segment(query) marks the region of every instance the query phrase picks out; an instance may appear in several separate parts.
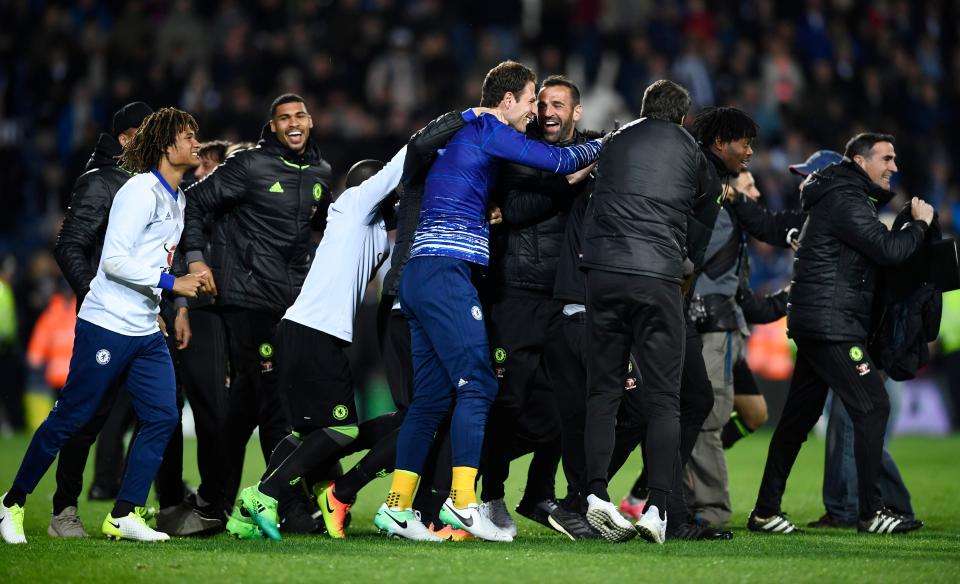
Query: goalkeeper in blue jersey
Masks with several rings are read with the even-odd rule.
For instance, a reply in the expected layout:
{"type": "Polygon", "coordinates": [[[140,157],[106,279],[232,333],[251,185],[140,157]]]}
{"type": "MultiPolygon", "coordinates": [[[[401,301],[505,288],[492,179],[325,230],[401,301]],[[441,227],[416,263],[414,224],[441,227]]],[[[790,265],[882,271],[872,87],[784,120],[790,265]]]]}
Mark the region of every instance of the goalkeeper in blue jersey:
{"type": "Polygon", "coordinates": [[[562,149],[526,137],[523,132],[536,111],[535,73],[519,63],[506,61],[491,69],[484,79],[480,106],[498,109],[503,119],[485,114],[453,135],[427,175],[420,219],[400,285],[400,304],[410,326],[414,372],[414,396],[398,437],[396,468],[388,498],[375,517],[376,527],[398,537],[428,541],[442,541],[422,524],[411,507],[419,476],[438,427],[453,403],[451,437],[453,474],[450,497],[441,508],[440,520],[484,540],[511,541],[512,537],[481,515],[476,501],[475,484],[487,415],[498,388],[490,365],[488,342],[479,298],[470,276],[487,265],[489,255],[487,213],[489,192],[502,159],[565,175],[587,168],[600,155],[599,139],[562,149]]]}

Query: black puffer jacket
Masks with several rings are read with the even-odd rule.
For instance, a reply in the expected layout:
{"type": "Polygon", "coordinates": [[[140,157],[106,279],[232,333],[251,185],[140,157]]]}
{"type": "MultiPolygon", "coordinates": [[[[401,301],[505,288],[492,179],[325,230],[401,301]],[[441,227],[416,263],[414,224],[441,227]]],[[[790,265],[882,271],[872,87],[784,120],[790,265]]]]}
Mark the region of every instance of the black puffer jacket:
{"type": "Polygon", "coordinates": [[[311,219],[316,212],[325,214],[330,203],[331,167],[321,156],[315,142],[310,139],[303,153],[297,154],[281,144],[266,124],[257,147],[235,153],[213,172],[188,190],[184,231],[180,242],[189,262],[204,259],[213,272],[218,291],[216,305],[249,308],[281,316],[298,295],[311,263],[315,247],[311,235],[311,219]],[[204,257],[209,235],[204,232],[204,219],[211,213],[226,225],[214,227],[210,233],[209,257],[204,257]]]}
{"type": "Polygon", "coordinates": [[[720,195],[709,191],[717,186],[716,176],[693,137],[679,125],[657,119],[641,118],[615,131],[605,139],[596,171],[596,183],[584,220],[582,267],[586,268],[647,276],[680,283],[683,276],[683,263],[687,256],[687,225],[694,204],[700,197],[720,195]]]}
{"type": "Polygon", "coordinates": [[[865,343],[869,334],[878,266],[900,264],[918,250],[926,230],[926,223],[912,220],[902,230],[891,232],[879,221],[877,209],[889,200],[890,194],[874,184],[862,169],[850,160],[846,159],[815,174],[808,180],[801,197],[802,208],[809,214],[801,232],[788,305],[788,332],[791,337],[827,341],[853,341],[865,343]]]}
{"type": "MultiPolygon", "coordinates": [[[[918,370],[926,365],[930,359],[928,344],[937,338],[940,328],[943,303],[941,290],[928,281],[929,270],[917,270],[917,266],[929,266],[929,262],[922,261],[922,249],[903,264],[883,269],[878,285],[871,338],[868,348],[877,366],[885,370],[891,378],[900,381],[914,378],[918,370]]],[[[943,235],[936,216],[926,233],[923,246],[940,240],[943,235]]],[[[910,202],[899,214],[893,224],[892,228],[895,232],[912,220],[910,202]]]]}
{"type": "MultiPolygon", "coordinates": [[[[491,239],[491,248],[502,247],[491,251],[491,273],[495,285],[501,288],[531,291],[548,297],[552,294],[556,278],[558,261],[561,254],[565,229],[571,205],[576,197],[590,188],[592,181],[585,180],[572,186],[564,176],[513,163],[506,163],[501,170],[498,192],[495,196],[503,214],[503,223],[491,239]]],[[[599,137],[600,134],[575,132],[570,140],[555,144],[558,148],[574,145],[599,137]]],[[[537,130],[530,128],[528,134],[537,130]]]]}
{"type": "Polygon", "coordinates": [[[96,275],[102,251],[110,209],[115,195],[132,175],[117,166],[117,158],[121,153],[121,146],[113,136],[103,133],[99,138],[94,151],[85,168],[85,172],[75,182],[70,205],[66,212],[54,250],[54,256],[61,270],[77,296],[77,306],[80,306],[92,280],[96,275]]]}
{"type": "Polygon", "coordinates": [[[460,112],[450,112],[437,118],[413,135],[408,143],[401,180],[401,192],[396,215],[396,230],[395,243],[390,258],[391,266],[384,278],[383,289],[385,294],[397,297],[401,272],[409,257],[410,248],[419,220],[426,174],[437,155],[437,149],[441,147],[466,124],[460,112]]]}

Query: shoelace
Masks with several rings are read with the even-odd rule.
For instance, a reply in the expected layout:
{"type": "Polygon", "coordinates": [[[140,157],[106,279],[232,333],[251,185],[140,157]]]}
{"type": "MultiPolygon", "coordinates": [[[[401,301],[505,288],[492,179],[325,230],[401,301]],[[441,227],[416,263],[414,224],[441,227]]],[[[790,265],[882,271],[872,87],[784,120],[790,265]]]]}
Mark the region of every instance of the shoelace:
{"type": "Polygon", "coordinates": [[[72,527],[83,529],[82,524],[78,515],[68,515],[60,518],[63,523],[67,524],[67,526],[72,527]]]}

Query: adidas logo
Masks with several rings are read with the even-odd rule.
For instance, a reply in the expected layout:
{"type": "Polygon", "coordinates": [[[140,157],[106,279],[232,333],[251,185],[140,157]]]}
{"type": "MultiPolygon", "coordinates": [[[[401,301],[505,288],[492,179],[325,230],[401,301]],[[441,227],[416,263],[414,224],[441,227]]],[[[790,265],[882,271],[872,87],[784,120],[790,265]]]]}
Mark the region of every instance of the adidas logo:
{"type": "Polygon", "coordinates": [[[282,187],[279,182],[280,181],[277,181],[270,187],[269,192],[274,193],[282,193],[284,192],[282,187]]]}
{"type": "Polygon", "coordinates": [[[164,220],[171,220],[172,218],[172,216],[170,212],[168,211],[166,215],[164,220]]]}
{"type": "Polygon", "coordinates": [[[462,387],[468,383],[468,381],[463,379],[464,378],[460,378],[458,383],[458,387],[462,387]]]}

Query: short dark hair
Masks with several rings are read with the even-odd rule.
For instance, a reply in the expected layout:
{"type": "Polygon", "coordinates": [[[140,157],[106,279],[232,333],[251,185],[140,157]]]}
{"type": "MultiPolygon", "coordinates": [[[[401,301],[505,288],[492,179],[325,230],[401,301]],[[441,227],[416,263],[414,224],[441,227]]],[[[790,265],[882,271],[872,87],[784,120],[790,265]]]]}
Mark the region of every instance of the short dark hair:
{"type": "Polygon", "coordinates": [[[668,80],[658,80],[648,86],[644,92],[641,107],[641,117],[657,119],[679,124],[689,109],[692,103],[689,93],[681,84],[668,80]]]}
{"type": "Polygon", "coordinates": [[[693,136],[703,145],[709,146],[718,138],[722,144],[747,138],[751,139],[757,136],[758,126],[750,116],[738,108],[732,107],[708,107],[701,111],[693,122],[692,131],[693,136]]]}
{"type": "Polygon", "coordinates": [[[496,107],[503,99],[505,94],[509,92],[514,94],[515,98],[519,98],[528,83],[536,84],[536,75],[531,69],[517,62],[509,60],[500,63],[488,71],[484,79],[481,91],[480,107],[496,107]]]}
{"type": "Polygon", "coordinates": [[[285,93],[274,99],[270,107],[270,116],[271,120],[275,116],[277,108],[282,105],[288,103],[306,103],[303,97],[297,94],[291,93],[285,93]]]}
{"type": "Polygon", "coordinates": [[[198,157],[202,158],[209,157],[221,162],[226,158],[226,153],[231,144],[228,140],[215,140],[202,143],[198,152],[198,157]]]}
{"type": "Polygon", "coordinates": [[[549,87],[562,86],[567,87],[570,91],[573,106],[579,105],[581,100],[581,95],[577,86],[569,79],[562,75],[552,75],[544,79],[541,85],[541,90],[549,87]]]}
{"type": "Polygon", "coordinates": [[[895,146],[895,137],[891,134],[868,132],[857,134],[848,141],[845,147],[844,156],[852,160],[857,154],[868,158],[874,146],[879,142],[889,142],[895,146]]]}
{"type": "Polygon", "coordinates": [[[366,159],[355,163],[349,170],[346,176],[345,183],[345,188],[351,188],[359,185],[369,178],[378,173],[386,164],[382,161],[371,159],[366,159]]]}

